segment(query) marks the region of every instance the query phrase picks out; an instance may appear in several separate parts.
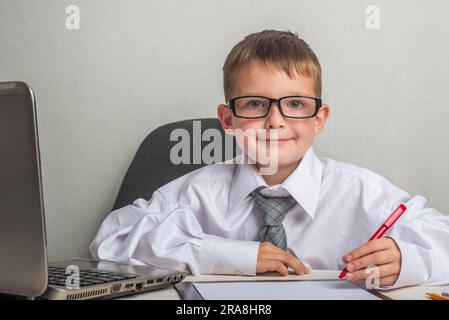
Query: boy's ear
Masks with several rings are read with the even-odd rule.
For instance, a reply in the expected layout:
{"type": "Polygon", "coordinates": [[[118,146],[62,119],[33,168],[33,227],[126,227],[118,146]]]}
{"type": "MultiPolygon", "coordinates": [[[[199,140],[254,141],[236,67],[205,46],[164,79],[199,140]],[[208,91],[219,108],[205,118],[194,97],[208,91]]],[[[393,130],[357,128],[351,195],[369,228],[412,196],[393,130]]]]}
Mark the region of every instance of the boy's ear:
{"type": "Polygon", "coordinates": [[[217,113],[218,119],[219,119],[224,130],[229,129],[233,129],[232,120],[232,112],[226,105],[222,104],[220,104],[217,108],[217,113]]]}
{"type": "Polygon", "coordinates": [[[329,105],[325,104],[323,104],[317,114],[315,118],[315,133],[317,134],[323,131],[326,121],[329,115],[330,110],[329,105]]]}

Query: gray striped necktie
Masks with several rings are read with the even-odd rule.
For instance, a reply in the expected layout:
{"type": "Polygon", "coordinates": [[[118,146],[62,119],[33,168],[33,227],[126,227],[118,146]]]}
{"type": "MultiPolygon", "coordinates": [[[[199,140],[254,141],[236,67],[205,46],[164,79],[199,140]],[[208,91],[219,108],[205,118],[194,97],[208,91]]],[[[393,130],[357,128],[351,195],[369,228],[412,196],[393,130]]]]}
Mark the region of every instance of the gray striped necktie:
{"type": "Polygon", "coordinates": [[[260,187],[251,193],[254,198],[256,205],[262,214],[264,226],[259,231],[256,240],[262,242],[266,241],[284,250],[287,250],[287,243],[286,234],[282,222],[288,211],[292,208],[296,201],[291,195],[284,197],[267,197],[260,193],[263,187],[260,187]]]}

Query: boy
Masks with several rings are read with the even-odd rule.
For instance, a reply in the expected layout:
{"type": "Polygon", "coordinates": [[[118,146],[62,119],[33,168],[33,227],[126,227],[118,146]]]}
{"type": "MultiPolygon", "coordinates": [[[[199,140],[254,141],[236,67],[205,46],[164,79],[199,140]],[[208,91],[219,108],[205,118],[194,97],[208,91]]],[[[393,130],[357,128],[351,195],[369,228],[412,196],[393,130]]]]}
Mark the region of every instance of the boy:
{"type": "MultiPolygon", "coordinates": [[[[317,57],[305,42],[292,33],[268,30],[246,36],[231,50],[224,64],[224,91],[227,104],[218,105],[218,116],[224,129],[256,130],[267,135],[257,135],[253,141],[256,149],[277,150],[277,171],[273,174],[261,174],[264,165],[256,158],[254,164],[215,164],[201,168],[171,182],[157,190],[149,201],[137,199],[133,204],[112,212],[103,223],[90,248],[93,258],[136,264],[144,264],[181,269],[189,268],[194,275],[212,273],[253,275],[273,270],[287,276],[289,267],[297,274],[307,273],[310,269],[348,269],[346,279],[358,282],[370,276],[367,267],[377,265],[382,288],[389,288],[426,283],[441,284],[449,282],[449,218],[426,206],[426,200],[420,196],[412,197],[373,172],[351,165],[315,156],[312,146],[315,135],[322,132],[329,114],[329,106],[321,102],[321,69],[317,57]],[[386,237],[366,243],[366,241],[402,201],[409,208],[386,237]]],[[[249,148],[243,148],[245,156],[249,156],[249,148]]]]}

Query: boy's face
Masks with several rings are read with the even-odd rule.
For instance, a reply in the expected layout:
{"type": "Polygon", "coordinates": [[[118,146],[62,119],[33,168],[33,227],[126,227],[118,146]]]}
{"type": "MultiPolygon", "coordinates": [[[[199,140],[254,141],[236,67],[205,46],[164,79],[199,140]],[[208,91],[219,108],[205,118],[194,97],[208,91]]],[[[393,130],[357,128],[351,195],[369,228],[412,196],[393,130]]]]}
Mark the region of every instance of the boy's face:
{"type": "MultiPolygon", "coordinates": [[[[270,131],[277,130],[278,141],[273,142],[278,146],[278,168],[295,167],[308,149],[313,143],[315,135],[323,130],[329,111],[329,107],[323,104],[316,116],[312,118],[302,119],[298,119],[284,118],[280,112],[278,104],[274,103],[271,108],[269,113],[265,118],[255,119],[246,119],[235,117],[230,109],[223,104],[218,106],[218,116],[224,129],[240,129],[245,130],[250,129],[254,130],[265,129],[268,138],[270,131]]],[[[278,99],[281,97],[295,95],[316,97],[314,89],[314,79],[307,77],[296,76],[291,79],[286,73],[272,65],[268,64],[268,68],[264,65],[260,63],[254,62],[243,68],[236,75],[231,94],[231,98],[248,95],[263,96],[278,99]]],[[[257,140],[257,144],[266,143],[266,141],[261,140],[257,140]]]]}

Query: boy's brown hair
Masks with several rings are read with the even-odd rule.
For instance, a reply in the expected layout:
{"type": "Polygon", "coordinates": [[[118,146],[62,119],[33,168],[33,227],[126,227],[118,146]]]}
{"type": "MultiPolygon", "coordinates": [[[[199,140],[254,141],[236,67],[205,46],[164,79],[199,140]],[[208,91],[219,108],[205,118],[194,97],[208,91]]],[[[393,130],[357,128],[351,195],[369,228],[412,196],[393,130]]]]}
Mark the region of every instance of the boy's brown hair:
{"type": "Polygon", "coordinates": [[[320,99],[322,90],[321,73],[321,67],[319,63],[318,58],[306,42],[298,37],[298,35],[288,31],[265,30],[260,32],[250,34],[234,46],[226,58],[223,68],[223,80],[225,99],[226,103],[230,98],[234,78],[239,69],[251,62],[259,61],[266,65],[269,63],[278,67],[286,73],[289,77],[298,76],[305,76],[314,78],[315,82],[314,87],[316,96],[320,99]]]}

